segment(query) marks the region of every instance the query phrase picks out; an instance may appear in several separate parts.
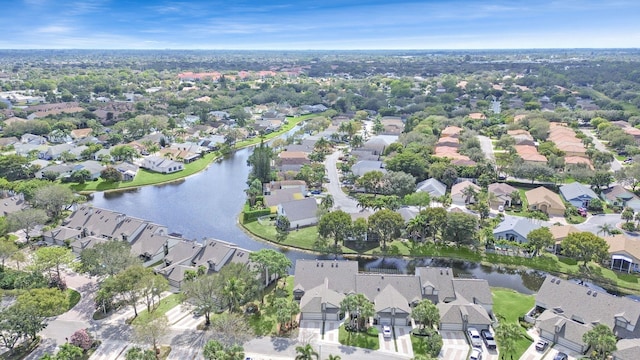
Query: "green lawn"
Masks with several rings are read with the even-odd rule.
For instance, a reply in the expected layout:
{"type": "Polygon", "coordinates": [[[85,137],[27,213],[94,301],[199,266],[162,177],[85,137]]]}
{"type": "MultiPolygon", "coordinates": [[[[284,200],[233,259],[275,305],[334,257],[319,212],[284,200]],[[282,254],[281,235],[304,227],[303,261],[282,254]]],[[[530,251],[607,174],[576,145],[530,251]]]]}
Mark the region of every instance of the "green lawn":
{"type": "MultiPolygon", "coordinates": [[[[181,303],[181,294],[172,294],[162,299],[157,304],[154,312],[160,314],[164,314],[181,303]]],[[[148,312],[146,308],[142,309],[138,309],[138,316],[131,323],[135,323],[140,321],[148,316],[148,312]]]]}
{"type": "Polygon", "coordinates": [[[378,331],[376,327],[371,327],[365,332],[358,333],[354,332],[347,332],[342,324],[339,329],[339,340],[340,344],[345,345],[375,350],[379,350],[379,344],[378,331]]]}
{"type": "MultiPolygon", "coordinates": [[[[509,289],[496,288],[492,288],[493,304],[493,311],[496,316],[501,322],[518,323],[518,318],[522,316],[534,306],[535,300],[533,295],[525,295],[509,289]]],[[[514,358],[519,359],[532,342],[528,337],[524,328],[522,328],[523,337],[518,340],[515,347],[514,358]]]]}

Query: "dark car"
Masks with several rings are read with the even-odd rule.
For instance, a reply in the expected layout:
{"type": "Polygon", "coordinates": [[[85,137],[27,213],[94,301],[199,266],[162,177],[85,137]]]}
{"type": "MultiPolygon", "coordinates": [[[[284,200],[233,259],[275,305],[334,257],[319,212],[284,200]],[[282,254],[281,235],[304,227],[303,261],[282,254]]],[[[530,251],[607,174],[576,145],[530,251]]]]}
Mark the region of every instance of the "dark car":
{"type": "Polygon", "coordinates": [[[549,343],[545,340],[544,339],[540,339],[536,342],[535,347],[535,349],[542,352],[543,350],[544,352],[549,343]]]}
{"type": "Polygon", "coordinates": [[[495,340],[491,332],[487,329],[483,329],[482,331],[481,329],[481,336],[487,348],[487,349],[492,350],[496,349],[497,347],[495,340]]]}
{"type": "Polygon", "coordinates": [[[568,355],[562,352],[557,353],[553,359],[554,360],[566,360],[568,359],[568,355]]]}

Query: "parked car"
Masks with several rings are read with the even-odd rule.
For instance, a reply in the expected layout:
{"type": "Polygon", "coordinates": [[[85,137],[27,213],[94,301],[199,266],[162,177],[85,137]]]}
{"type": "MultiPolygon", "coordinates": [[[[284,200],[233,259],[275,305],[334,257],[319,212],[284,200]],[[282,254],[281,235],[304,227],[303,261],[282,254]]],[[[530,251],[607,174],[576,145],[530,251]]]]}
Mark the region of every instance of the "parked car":
{"type": "Polygon", "coordinates": [[[504,207],[505,206],[502,205],[498,206],[498,210],[499,212],[503,212],[504,211],[504,207]]]}
{"type": "Polygon", "coordinates": [[[384,339],[385,338],[391,338],[392,336],[391,327],[387,325],[384,325],[382,330],[384,339]]]}
{"type": "Polygon", "coordinates": [[[568,355],[562,352],[558,352],[553,359],[554,360],[566,360],[568,359],[568,355]]]}
{"type": "Polygon", "coordinates": [[[467,328],[467,333],[470,339],[471,344],[473,347],[477,347],[481,348],[482,346],[482,342],[480,334],[476,328],[467,328]]]}
{"type": "Polygon", "coordinates": [[[578,212],[581,216],[586,217],[587,215],[587,209],[583,208],[578,208],[578,212]]]}
{"type": "Polygon", "coordinates": [[[482,360],[482,354],[481,350],[477,349],[473,348],[469,357],[469,360],[482,360]]]}
{"type": "Polygon", "coordinates": [[[535,349],[539,351],[545,351],[549,343],[545,340],[544,339],[539,339],[536,343],[535,345],[535,349]]]}
{"type": "Polygon", "coordinates": [[[492,333],[488,329],[484,329],[482,330],[481,331],[481,335],[487,349],[492,350],[496,349],[497,345],[492,333]]]}

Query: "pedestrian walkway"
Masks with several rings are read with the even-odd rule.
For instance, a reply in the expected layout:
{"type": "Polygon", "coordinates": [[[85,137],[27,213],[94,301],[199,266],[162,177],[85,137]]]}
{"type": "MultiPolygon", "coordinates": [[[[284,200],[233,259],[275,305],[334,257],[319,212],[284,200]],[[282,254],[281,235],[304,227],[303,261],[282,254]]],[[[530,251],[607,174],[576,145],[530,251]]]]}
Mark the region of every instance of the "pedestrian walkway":
{"type": "Polygon", "coordinates": [[[397,350],[398,353],[406,356],[413,357],[413,352],[411,340],[411,326],[395,326],[395,331],[397,350]]]}
{"type": "Polygon", "coordinates": [[[129,342],[117,340],[103,340],[101,344],[93,354],[90,358],[90,360],[111,360],[116,359],[119,357],[124,358],[127,348],[130,344],[129,342]]]}
{"type": "Polygon", "coordinates": [[[166,360],[189,360],[202,359],[201,349],[196,347],[176,346],[172,346],[171,352],[170,352],[166,360]]]}
{"type": "Polygon", "coordinates": [[[323,341],[327,343],[339,344],[339,328],[341,324],[341,322],[337,321],[326,321],[325,323],[324,332],[324,336],[323,341]]]}

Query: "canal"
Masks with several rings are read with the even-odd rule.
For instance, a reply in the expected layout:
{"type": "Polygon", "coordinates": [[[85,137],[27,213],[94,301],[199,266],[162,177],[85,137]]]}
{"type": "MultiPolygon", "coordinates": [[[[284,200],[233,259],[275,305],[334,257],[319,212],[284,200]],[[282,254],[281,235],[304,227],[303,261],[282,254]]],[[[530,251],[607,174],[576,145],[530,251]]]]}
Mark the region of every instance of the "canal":
{"type": "MultiPolygon", "coordinates": [[[[274,245],[250,237],[240,227],[237,220],[246,198],[244,191],[250,168],[246,162],[252,150],[246,147],[219,161],[212,163],[206,170],[182,180],[172,183],[127,190],[93,194],[91,201],[94,206],[119,212],[167,226],[170,232],[179,233],[186,239],[216,238],[225,241],[234,243],[243,248],[254,251],[264,248],[278,248],[274,245]]],[[[416,266],[447,266],[452,267],[456,276],[471,277],[486,279],[491,286],[510,288],[523,293],[530,294],[536,292],[545,276],[535,271],[519,272],[484,266],[474,263],[436,259],[417,259],[409,260],[394,258],[380,258],[373,260],[360,260],[360,269],[404,273],[413,273],[416,266]]],[[[291,260],[323,258],[323,256],[292,250],[282,249],[291,260]]]]}

